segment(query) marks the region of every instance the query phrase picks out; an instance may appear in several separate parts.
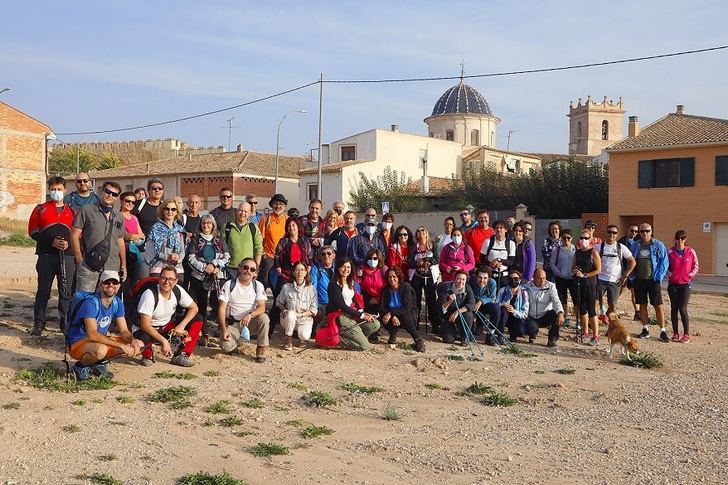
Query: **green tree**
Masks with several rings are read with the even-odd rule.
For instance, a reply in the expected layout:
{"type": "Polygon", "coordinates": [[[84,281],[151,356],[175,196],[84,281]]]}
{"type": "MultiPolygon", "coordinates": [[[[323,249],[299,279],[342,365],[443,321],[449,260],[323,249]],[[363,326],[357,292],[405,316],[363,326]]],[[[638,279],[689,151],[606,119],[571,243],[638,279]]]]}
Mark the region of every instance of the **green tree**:
{"type": "Polygon", "coordinates": [[[83,150],[78,151],[75,149],[57,150],[53,149],[49,154],[49,169],[51,173],[59,173],[63,175],[71,175],[80,172],[86,172],[111,168],[115,168],[121,165],[121,160],[117,155],[109,152],[105,152],[100,154],[83,150]]]}
{"type": "Polygon", "coordinates": [[[384,170],[382,175],[375,178],[367,177],[363,172],[359,172],[360,181],[350,193],[351,199],[349,204],[362,210],[368,207],[380,207],[383,201],[389,201],[391,212],[412,212],[424,210],[425,204],[417,191],[412,185],[412,179],[407,177],[404,172],[399,172],[388,166],[384,170]]]}

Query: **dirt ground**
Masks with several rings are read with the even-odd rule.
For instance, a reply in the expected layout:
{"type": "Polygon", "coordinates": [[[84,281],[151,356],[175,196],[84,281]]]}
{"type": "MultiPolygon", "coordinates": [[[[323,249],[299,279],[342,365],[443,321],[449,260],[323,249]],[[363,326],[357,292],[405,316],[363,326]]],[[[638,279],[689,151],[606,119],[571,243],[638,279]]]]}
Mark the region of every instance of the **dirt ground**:
{"type": "MultiPolygon", "coordinates": [[[[194,472],[227,473],[248,483],[440,484],[513,483],[585,484],[590,483],[728,483],[728,354],[724,343],[728,334],[728,295],[694,294],[690,307],[693,338],[689,344],[658,343],[656,326],[641,348],[658,356],[665,367],[652,370],[629,367],[606,358],[606,338],[597,349],[574,342],[568,329],[556,349],[547,349],[544,330],[534,344],[519,344],[531,357],[508,355],[481,344],[484,355],[472,361],[467,347],[444,345],[429,335],[425,355],[382,344],[365,353],[336,350],[283,351],[277,334],[266,364],[255,364],[251,345],[235,355],[222,355],[216,347],[200,348],[193,357],[197,365],[189,370],[171,365],[162,357],[150,369],[128,360],[112,364],[118,385],[112,389],[67,393],[36,389],[14,378],[20,369],[62,364],[62,338],[53,319],[46,337],[30,337],[34,284],[26,275],[33,272],[33,251],[15,251],[12,266],[5,258],[0,277],[0,439],[4,446],[0,459],[0,484],[40,484],[96,483],[85,477],[104,473],[126,484],[168,484],[194,472]],[[174,410],[168,405],[146,399],[155,390],[180,384],[198,390],[191,407],[174,410]],[[477,382],[488,385],[518,401],[511,407],[484,406],[483,396],[463,394],[465,388],[477,382]],[[250,450],[259,443],[275,443],[288,447],[287,456],[256,457],[250,450]],[[329,407],[309,407],[303,398],[311,391],[328,391],[337,402],[329,407]],[[331,427],[333,434],[308,439],[301,432],[309,424],[331,427]],[[349,392],[341,387],[345,383],[379,387],[382,391],[366,394],[349,392]],[[195,374],[191,380],[154,377],[163,371],[195,374]],[[222,400],[229,401],[228,413],[214,414],[207,406],[222,400]]],[[[625,297],[618,309],[628,316],[633,313],[625,297]]],[[[639,332],[639,324],[629,321],[629,330],[639,332]]],[[[400,342],[410,342],[410,337],[400,333],[400,342]]]]}

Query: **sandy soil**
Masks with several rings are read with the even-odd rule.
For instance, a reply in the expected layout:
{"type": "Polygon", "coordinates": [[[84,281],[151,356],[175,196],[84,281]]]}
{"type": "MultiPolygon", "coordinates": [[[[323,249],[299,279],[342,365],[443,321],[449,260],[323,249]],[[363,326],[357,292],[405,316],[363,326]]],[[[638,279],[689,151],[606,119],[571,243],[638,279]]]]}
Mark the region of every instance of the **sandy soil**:
{"type": "MultiPolygon", "coordinates": [[[[4,263],[0,280],[0,414],[0,484],[92,483],[77,476],[106,473],[127,484],[168,484],[191,472],[226,472],[249,483],[341,483],[374,484],[397,483],[569,483],[728,483],[728,399],[728,354],[724,342],[728,334],[728,296],[695,294],[691,304],[693,341],[688,344],[662,344],[651,338],[642,348],[657,355],[665,365],[661,370],[636,369],[606,359],[606,340],[596,349],[563,338],[556,349],[546,349],[544,332],[533,345],[521,344],[520,348],[535,355],[527,358],[502,354],[496,348],[481,346],[485,353],[480,360],[450,361],[451,355],[471,356],[468,348],[447,346],[429,337],[426,355],[380,345],[369,353],[313,349],[291,353],[282,351],[280,337],[276,337],[267,364],[253,363],[251,346],[234,355],[221,355],[217,348],[200,348],[195,355],[194,380],[154,378],[155,371],[187,372],[160,359],[149,369],[127,360],[112,365],[119,385],[115,389],[66,393],[34,389],[14,380],[18,369],[62,364],[62,335],[52,330],[42,338],[30,337],[34,288],[17,265],[33,270],[33,254],[21,250],[11,268],[4,263]],[[175,385],[193,386],[198,392],[192,407],[174,411],[167,405],[145,400],[154,390],[175,385]],[[482,405],[482,396],[462,395],[461,391],[475,382],[487,384],[519,400],[514,406],[499,408],[482,405]],[[302,398],[311,390],[328,391],[337,402],[329,408],[309,408],[302,398]],[[258,458],[250,449],[263,441],[288,446],[289,455],[258,458]],[[329,426],[334,434],[306,440],[301,434],[301,423],[329,426]],[[384,389],[372,394],[353,394],[340,387],[349,382],[384,389]],[[204,409],[218,400],[230,401],[230,414],[211,414],[204,409]],[[219,420],[230,416],[241,418],[242,425],[222,427],[219,420]],[[393,407],[401,419],[384,420],[384,407],[393,407]],[[246,407],[253,398],[263,402],[260,408],[246,407]],[[561,369],[574,369],[573,375],[556,373],[561,369]],[[63,431],[74,424],[79,432],[63,431]]],[[[631,315],[626,298],[619,309],[631,315]]],[[[639,332],[639,325],[629,321],[630,331],[639,332]]]]}

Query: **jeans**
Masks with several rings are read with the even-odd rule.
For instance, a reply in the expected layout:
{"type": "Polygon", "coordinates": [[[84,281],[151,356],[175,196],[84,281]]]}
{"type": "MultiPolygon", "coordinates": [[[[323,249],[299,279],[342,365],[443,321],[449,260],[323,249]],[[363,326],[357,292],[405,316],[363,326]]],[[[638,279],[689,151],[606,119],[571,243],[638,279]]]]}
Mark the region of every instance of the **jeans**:
{"type": "Polygon", "coordinates": [[[73,281],[75,266],[74,257],[70,255],[61,256],[56,254],[40,254],[37,259],[36,268],[38,276],[37,285],[37,290],[34,305],[34,327],[43,330],[46,325],[46,310],[54,279],[57,279],[57,286],[59,295],[58,308],[60,326],[62,331],[72,292],[71,288],[73,281]],[[65,274],[61,270],[61,257],[65,267],[65,274]]]}

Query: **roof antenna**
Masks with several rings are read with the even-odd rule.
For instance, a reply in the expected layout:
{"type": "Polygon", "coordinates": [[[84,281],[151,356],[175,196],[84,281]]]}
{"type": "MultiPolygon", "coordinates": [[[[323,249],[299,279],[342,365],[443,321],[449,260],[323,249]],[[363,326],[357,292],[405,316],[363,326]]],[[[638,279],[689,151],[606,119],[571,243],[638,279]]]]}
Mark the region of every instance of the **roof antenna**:
{"type": "Polygon", "coordinates": [[[461,68],[461,72],[460,81],[461,85],[463,83],[464,75],[464,60],[462,60],[460,64],[461,68]]]}

